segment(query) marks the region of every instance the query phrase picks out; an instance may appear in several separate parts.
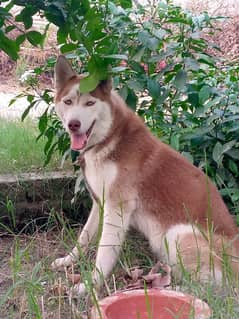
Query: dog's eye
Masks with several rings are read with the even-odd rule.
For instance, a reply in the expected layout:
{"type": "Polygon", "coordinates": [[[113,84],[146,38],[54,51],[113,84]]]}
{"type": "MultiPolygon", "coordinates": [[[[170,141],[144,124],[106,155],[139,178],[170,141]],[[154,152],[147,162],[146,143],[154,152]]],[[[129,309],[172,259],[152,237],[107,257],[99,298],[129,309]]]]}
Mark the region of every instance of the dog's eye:
{"type": "Polygon", "coordinates": [[[87,101],[85,105],[88,106],[93,106],[95,103],[95,101],[87,101]]]}
{"type": "Polygon", "coordinates": [[[64,100],[64,103],[67,105],[71,105],[72,104],[72,100],[70,99],[66,99],[68,100],[64,100]]]}

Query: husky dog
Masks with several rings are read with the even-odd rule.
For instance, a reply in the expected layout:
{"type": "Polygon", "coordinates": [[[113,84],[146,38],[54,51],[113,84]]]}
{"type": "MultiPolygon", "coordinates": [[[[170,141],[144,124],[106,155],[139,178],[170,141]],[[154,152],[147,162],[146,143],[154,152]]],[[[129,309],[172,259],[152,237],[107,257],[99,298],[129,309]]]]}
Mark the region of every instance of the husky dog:
{"type": "MultiPolygon", "coordinates": [[[[99,287],[102,283],[102,278],[106,278],[111,272],[116,262],[128,229],[132,227],[142,232],[149,241],[153,252],[163,261],[170,264],[174,275],[179,278],[182,274],[182,263],[185,270],[195,275],[201,280],[207,280],[212,279],[219,283],[223,278],[223,263],[222,254],[228,254],[227,259],[234,273],[238,275],[239,271],[238,261],[239,249],[238,230],[217,189],[201,170],[194,166],[180,154],[154,137],[138,116],[130,110],[122,99],[112,88],[111,81],[101,81],[93,92],[81,94],[79,89],[82,77],[76,74],[64,56],[59,56],[55,68],[55,83],[56,87],[55,106],[56,111],[70,137],[72,149],[80,151],[81,167],[93,201],[93,205],[88,220],[79,237],[77,245],[67,257],[56,259],[51,266],[55,269],[64,266],[68,266],[79,257],[78,247],[84,250],[97,233],[99,222],[99,205],[104,205],[103,226],[97,253],[95,268],[92,275],[95,285],[99,287]]],[[[75,291],[79,294],[84,293],[86,286],[82,283],[75,286],[75,291]]]]}

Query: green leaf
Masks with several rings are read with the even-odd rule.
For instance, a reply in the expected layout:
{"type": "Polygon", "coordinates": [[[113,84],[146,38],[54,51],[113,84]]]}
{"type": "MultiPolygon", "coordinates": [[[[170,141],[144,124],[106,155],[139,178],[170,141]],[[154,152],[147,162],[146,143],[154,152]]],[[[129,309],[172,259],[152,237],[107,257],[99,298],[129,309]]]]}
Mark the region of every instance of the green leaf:
{"type": "Polygon", "coordinates": [[[128,59],[127,55],[121,54],[112,54],[110,55],[104,55],[104,58],[118,59],[123,60],[128,60],[128,59]]]}
{"type": "Polygon", "coordinates": [[[180,146],[179,139],[180,141],[180,135],[178,134],[172,134],[171,138],[170,139],[170,144],[174,149],[178,151],[180,146]]]}
{"type": "Polygon", "coordinates": [[[239,160],[239,150],[237,149],[231,149],[233,150],[229,150],[227,153],[227,155],[228,155],[232,158],[238,160],[239,160]]]}
{"type": "Polygon", "coordinates": [[[59,2],[58,4],[56,0],[52,5],[49,5],[45,11],[45,16],[49,22],[51,22],[57,26],[60,27],[64,26],[66,22],[66,11],[64,6],[65,6],[64,2],[59,2]]]}
{"type": "Polygon", "coordinates": [[[236,143],[236,140],[233,140],[223,145],[219,142],[216,143],[213,149],[213,153],[212,155],[213,159],[218,165],[219,167],[222,163],[223,155],[226,153],[228,153],[229,156],[231,151],[233,151],[232,148],[236,143]]]}
{"type": "MultiPolygon", "coordinates": [[[[239,190],[235,191],[235,192],[232,196],[232,201],[236,201],[239,200],[239,190]]],[[[238,218],[237,219],[238,221],[238,218]]]]}
{"type": "Polygon", "coordinates": [[[73,51],[77,49],[78,47],[78,43],[68,43],[63,45],[60,47],[60,49],[61,53],[65,53],[73,51]]]}
{"type": "Polygon", "coordinates": [[[238,174],[238,168],[236,163],[230,159],[229,160],[229,168],[232,173],[236,175],[238,174]]]}
{"type": "Polygon", "coordinates": [[[158,38],[159,39],[164,39],[165,35],[166,37],[167,32],[163,29],[154,29],[152,32],[154,36],[158,38]]]}
{"type": "Polygon", "coordinates": [[[20,12],[21,13],[17,15],[15,19],[18,22],[23,22],[26,29],[32,28],[33,20],[32,16],[36,13],[36,10],[31,6],[27,7],[27,6],[20,12]]]}
{"type": "Polygon", "coordinates": [[[16,28],[16,26],[12,25],[10,25],[6,27],[5,32],[5,33],[9,33],[10,32],[16,28]]]}
{"type": "Polygon", "coordinates": [[[138,40],[143,44],[145,48],[147,48],[151,50],[156,50],[158,47],[160,40],[157,38],[156,37],[152,37],[148,31],[144,30],[142,31],[140,31],[138,35],[138,40]]]}
{"type": "Polygon", "coordinates": [[[136,92],[139,92],[144,90],[144,86],[142,82],[140,82],[140,79],[134,78],[131,79],[126,82],[129,88],[136,92]]]}
{"type": "Polygon", "coordinates": [[[9,107],[14,104],[17,100],[17,99],[25,96],[25,94],[23,93],[21,93],[15,96],[15,97],[11,99],[8,105],[8,107],[9,107]]]}
{"type": "Polygon", "coordinates": [[[136,109],[138,99],[136,95],[133,90],[130,90],[129,88],[128,93],[126,100],[126,103],[129,107],[135,111],[136,109]]]}
{"type": "Polygon", "coordinates": [[[214,147],[213,150],[212,156],[214,161],[218,164],[218,167],[221,163],[223,152],[223,145],[219,142],[217,142],[214,147]]]}
{"type": "Polygon", "coordinates": [[[198,61],[197,61],[194,59],[186,57],[184,61],[186,70],[198,71],[199,69],[199,65],[198,61]]]}
{"type": "Polygon", "coordinates": [[[40,32],[36,31],[30,31],[26,33],[26,36],[28,40],[32,45],[36,46],[40,44],[42,45],[44,40],[44,37],[40,32]]]}
{"type": "Polygon", "coordinates": [[[160,90],[160,85],[158,81],[154,79],[150,78],[149,78],[147,82],[147,86],[149,93],[152,98],[156,99],[160,96],[161,88],[160,90]]]}
{"type": "Polygon", "coordinates": [[[45,145],[44,149],[44,153],[47,154],[49,150],[49,149],[51,146],[55,135],[55,131],[54,131],[53,127],[49,127],[46,131],[44,135],[47,137],[47,143],[45,145]]]}
{"type": "Polygon", "coordinates": [[[105,74],[105,70],[107,70],[107,64],[104,59],[95,54],[96,55],[92,56],[88,62],[87,69],[90,74],[97,73],[100,75],[99,78],[100,79],[106,79],[101,77],[101,72],[105,74]]]}
{"type": "Polygon", "coordinates": [[[48,119],[47,112],[44,112],[39,119],[38,126],[39,129],[42,134],[46,129],[47,127],[48,119]]]}
{"type": "Polygon", "coordinates": [[[64,25],[60,27],[57,32],[57,40],[58,44],[63,44],[67,42],[68,30],[66,25],[64,25]]]}
{"type": "Polygon", "coordinates": [[[160,94],[157,98],[157,104],[160,108],[161,106],[168,96],[170,92],[170,91],[164,88],[163,89],[161,88],[160,94]]]}
{"type": "Polygon", "coordinates": [[[239,127],[239,123],[232,123],[232,127],[228,130],[228,133],[233,132],[234,132],[238,131],[239,134],[239,127]]]}
{"type": "Polygon", "coordinates": [[[180,90],[184,89],[186,84],[187,78],[187,73],[185,71],[181,70],[176,74],[174,81],[174,84],[176,88],[180,90]]]}
{"type": "Polygon", "coordinates": [[[27,29],[31,28],[33,23],[33,19],[31,15],[27,14],[26,13],[23,17],[23,22],[26,29],[27,29]]]}
{"type": "Polygon", "coordinates": [[[132,6],[132,1],[130,0],[118,0],[121,7],[125,9],[133,7],[132,6]]]}
{"type": "Polygon", "coordinates": [[[34,99],[34,95],[29,94],[28,96],[27,94],[27,101],[30,103],[32,103],[34,99]]]}
{"type": "Polygon", "coordinates": [[[179,17],[180,16],[174,16],[176,17],[172,17],[167,20],[167,23],[174,23],[178,24],[176,23],[180,24],[180,23],[182,24],[191,25],[191,21],[188,21],[187,19],[179,17]]]}
{"type": "Polygon", "coordinates": [[[55,143],[51,145],[51,146],[48,150],[46,154],[46,158],[44,164],[45,167],[50,161],[52,157],[52,156],[56,150],[57,148],[57,142],[55,142],[55,143]]]}
{"type": "Polygon", "coordinates": [[[191,104],[193,106],[197,108],[199,107],[199,98],[198,93],[196,89],[194,91],[193,86],[190,86],[189,84],[188,89],[188,100],[191,104]]]}
{"type": "Polygon", "coordinates": [[[126,100],[128,95],[128,88],[125,86],[123,87],[120,89],[119,88],[118,94],[124,99],[122,100],[126,100]]]}
{"type": "Polygon", "coordinates": [[[171,71],[170,72],[166,72],[165,75],[165,82],[166,84],[170,82],[175,76],[175,73],[171,71]]]}
{"type": "Polygon", "coordinates": [[[93,73],[84,78],[80,81],[80,92],[83,93],[88,93],[94,90],[98,85],[100,81],[99,78],[99,74],[96,72],[93,73]]]}
{"type": "Polygon", "coordinates": [[[145,51],[145,47],[143,47],[140,49],[139,50],[132,58],[133,61],[137,62],[141,62],[142,58],[142,55],[143,57],[145,51]]]}
{"type": "Polygon", "coordinates": [[[199,100],[200,104],[204,104],[210,97],[211,93],[211,89],[212,90],[210,86],[206,85],[205,85],[200,89],[199,94],[199,100]]]}
{"type": "Polygon", "coordinates": [[[26,37],[26,35],[24,34],[19,35],[16,39],[16,44],[19,46],[25,41],[26,37]]]}
{"type": "Polygon", "coordinates": [[[229,142],[224,144],[223,147],[222,151],[224,152],[222,153],[225,153],[232,149],[232,147],[238,142],[235,140],[233,140],[229,142]]]}
{"type": "Polygon", "coordinates": [[[1,29],[0,31],[0,49],[1,49],[14,60],[16,60],[18,59],[18,55],[19,47],[15,41],[8,39],[3,33],[1,29]]]}
{"type": "Polygon", "coordinates": [[[111,71],[111,73],[119,73],[123,72],[127,69],[129,68],[125,66],[120,66],[118,67],[113,67],[111,71]]]}
{"type": "Polygon", "coordinates": [[[215,62],[213,58],[212,57],[205,54],[198,54],[198,62],[206,64],[213,67],[215,66],[215,62]]]}
{"type": "Polygon", "coordinates": [[[29,113],[32,108],[33,108],[37,101],[35,101],[31,103],[24,111],[21,117],[21,121],[25,121],[24,120],[29,113]]]}

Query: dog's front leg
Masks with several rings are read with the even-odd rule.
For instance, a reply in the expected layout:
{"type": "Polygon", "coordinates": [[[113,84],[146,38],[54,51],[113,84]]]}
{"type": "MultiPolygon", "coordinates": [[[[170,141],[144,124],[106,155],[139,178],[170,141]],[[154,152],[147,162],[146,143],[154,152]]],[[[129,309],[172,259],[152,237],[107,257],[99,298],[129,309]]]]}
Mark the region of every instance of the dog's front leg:
{"type": "MultiPolygon", "coordinates": [[[[115,209],[111,210],[105,208],[104,218],[103,223],[103,228],[98,247],[95,269],[92,274],[92,284],[98,289],[102,284],[104,279],[108,277],[112,270],[117,260],[123,242],[125,238],[126,233],[129,227],[130,219],[130,215],[131,214],[127,213],[123,215],[120,209],[115,209]]],[[[73,293],[77,295],[83,295],[86,291],[86,285],[82,283],[73,287],[73,293]]],[[[89,285],[87,290],[93,288],[89,285]]]]}
{"type": "Polygon", "coordinates": [[[93,201],[93,205],[89,216],[87,222],[83,228],[83,229],[78,239],[78,243],[77,244],[73,249],[71,253],[66,256],[65,257],[56,259],[51,265],[52,269],[56,269],[64,267],[69,266],[78,258],[79,258],[79,249],[85,250],[97,231],[99,223],[99,210],[97,202],[93,201]]]}

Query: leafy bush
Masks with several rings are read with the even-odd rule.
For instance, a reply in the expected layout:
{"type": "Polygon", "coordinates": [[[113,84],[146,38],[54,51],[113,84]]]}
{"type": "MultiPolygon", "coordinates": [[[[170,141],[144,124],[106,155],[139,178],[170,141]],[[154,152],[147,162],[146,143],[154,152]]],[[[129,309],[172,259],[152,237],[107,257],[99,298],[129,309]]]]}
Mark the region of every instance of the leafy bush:
{"type": "MultiPolygon", "coordinates": [[[[42,34],[29,30],[32,25],[32,16],[38,12],[58,27],[57,41],[61,51],[72,61],[79,72],[89,71],[89,75],[81,82],[81,91],[90,91],[95,88],[99,81],[107,77],[111,73],[115,86],[128,105],[137,111],[154,133],[177,150],[181,152],[195,164],[204,169],[218,186],[231,208],[236,214],[239,210],[239,193],[238,189],[239,175],[238,169],[239,159],[238,89],[237,82],[239,68],[235,65],[230,65],[225,61],[218,61],[207,52],[210,45],[202,36],[202,32],[210,33],[213,29],[212,20],[206,13],[196,16],[175,6],[169,1],[159,1],[156,7],[133,6],[129,0],[107,1],[78,1],[74,0],[32,1],[13,0],[12,2],[23,7],[22,11],[14,20],[24,22],[26,31],[19,35],[15,44],[6,48],[6,21],[10,7],[1,8],[0,21],[5,34],[0,34],[0,47],[16,59],[20,42],[26,39],[35,45],[42,44],[48,27],[42,34]]],[[[69,141],[56,117],[51,113],[45,112],[39,121],[40,136],[45,135],[48,139],[45,149],[47,156],[46,163],[50,160],[51,155],[57,150],[64,154],[69,151],[69,141]]],[[[52,103],[51,92],[45,91],[41,97],[48,103],[52,103]]],[[[29,110],[35,103],[35,97],[30,97],[29,110]]],[[[48,68],[54,65],[52,58],[44,68],[48,68]]],[[[35,72],[39,74],[44,69],[39,67],[35,72]]]]}

